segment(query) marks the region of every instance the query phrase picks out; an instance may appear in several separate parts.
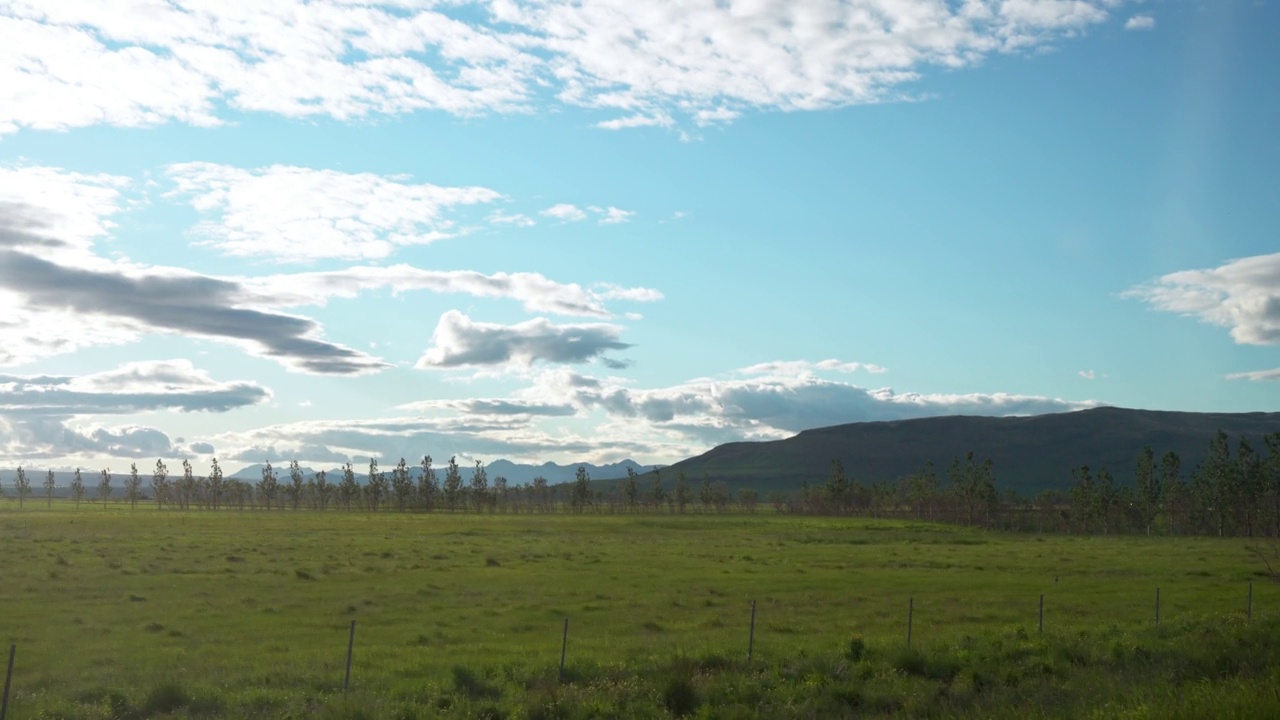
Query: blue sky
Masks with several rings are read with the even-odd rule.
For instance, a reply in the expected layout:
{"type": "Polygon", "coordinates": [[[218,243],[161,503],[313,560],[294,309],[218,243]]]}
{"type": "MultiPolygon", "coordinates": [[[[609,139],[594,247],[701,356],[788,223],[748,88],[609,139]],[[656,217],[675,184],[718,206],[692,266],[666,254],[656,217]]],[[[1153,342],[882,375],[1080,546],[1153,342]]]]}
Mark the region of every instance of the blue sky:
{"type": "Polygon", "coordinates": [[[670,462],[726,441],[785,437],[809,426],[944,414],[1031,414],[1109,405],[1170,410],[1274,411],[1280,404],[1280,254],[1276,233],[1280,113],[1277,3],[1092,0],[810,0],[803,2],[363,2],[283,0],[240,11],[193,0],[117,6],[91,2],[1,3],[0,107],[0,382],[0,462],[120,468],[160,457],[229,464],[296,459],[318,466],[377,457],[670,462]]]}

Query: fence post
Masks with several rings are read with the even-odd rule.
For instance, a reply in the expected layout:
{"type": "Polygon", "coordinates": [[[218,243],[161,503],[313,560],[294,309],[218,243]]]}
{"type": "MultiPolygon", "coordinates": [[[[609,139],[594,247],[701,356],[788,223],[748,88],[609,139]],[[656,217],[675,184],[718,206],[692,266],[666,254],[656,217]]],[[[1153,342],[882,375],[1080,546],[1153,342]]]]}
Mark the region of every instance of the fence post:
{"type": "Polygon", "coordinates": [[[756,600],[752,599],[751,612],[748,651],[748,661],[750,662],[753,656],[754,634],[754,630],[756,614],[756,600]]]}
{"type": "Polygon", "coordinates": [[[356,626],[356,621],[352,620],[350,626],[348,650],[346,660],[346,667],[343,686],[343,690],[344,694],[348,691],[351,672],[354,641],[356,626]]]}
{"type": "Polygon", "coordinates": [[[1158,586],[1156,589],[1155,618],[1155,624],[1158,626],[1160,623],[1160,589],[1158,586]]]}
{"type": "Polygon", "coordinates": [[[565,670],[565,662],[567,646],[567,637],[569,625],[569,617],[564,618],[562,641],[562,649],[560,659],[559,672],[558,676],[559,682],[563,682],[565,670]]]}
{"type": "Polygon", "coordinates": [[[1250,579],[1248,589],[1247,618],[1250,622],[1252,618],[1253,594],[1253,581],[1250,579]]]}
{"type": "Polygon", "coordinates": [[[9,700],[11,680],[14,665],[16,650],[16,644],[12,644],[10,648],[2,702],[0,705],[0,720],[4,720],[7,715],[7,709],[9,700]]]}
{"type": "Polygon", "coordinates": [[[913,620],[913,597],[909,597],[908,616],[907,639],[907,647],[911,647],[913,620]]]}
{"type": "Polygon", "coordinates": [[[1043,635],[1044,617],[1044,595],[1042,592],[1039,599],[1039,620],[1038,625],[1040,634],[1043,635]]]}

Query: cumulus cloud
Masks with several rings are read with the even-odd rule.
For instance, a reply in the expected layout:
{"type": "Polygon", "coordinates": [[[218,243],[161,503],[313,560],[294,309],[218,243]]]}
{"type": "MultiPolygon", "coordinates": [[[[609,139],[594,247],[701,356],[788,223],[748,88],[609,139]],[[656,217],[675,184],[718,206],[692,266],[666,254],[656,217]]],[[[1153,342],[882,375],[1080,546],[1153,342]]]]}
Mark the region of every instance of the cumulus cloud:
{"type": "Polygon", "coordinates": [[[730,379],[700,379],[665,388],[638,389],[613,381],[563,371],[542,373],[536,385],[525,392],[526,399],[548,402],[570,402],[584,410],[601,409],[613,416],[640,419],[653,424],[717,431],[716,437],[751,434],[776,437],[815,427],[863,421],[896,420],[943,415],[1028,415],[1076,410],[1099,405],[1095,402],[1003,393],[899,393],[889,388],[869,389],[846,382],[820,378],[811,373],[794,373],[788,363],[765,363],[736,373],[750,377],[730,379]]]}
{"type": "Polygon", "coordinates": [[[1136,15],[1129,18],[1124,25],[1124,30],[1152,30],[1155,26],[1155,18],[1150,15],[1136,15]]]}
{"type": "Polygon", "coordinates": [[[545,216],[560,220],[564,222],[576,222],[586,219],[587,215],[585,211],[575,205],[567,203],[559,203],[544,210],[539,213],[545,216]]]}
{"type": "Polygon", "coordinates": [[[120,414],[159,410],[222,412],[263,402],[271,396],[267,389],[253,382],[218,382],[186,360],[130,362],[108,371],[78,376],[0,375],[0,414],[45,415],[63,416],[78,415],[120,414]]]}
{"type": "Polygon", "coordinates": [[[645,301],[659,299],[661,294],[646,288],[587,289],[578,284],[556,282],[536,273],[492,273],[426,270],[405,265],[253,277],[216,277],[170,267],[149,266],[97,256],[93,246],[116,229],[111,219],[132,202],[121,193],[128,181],[118,177],[82,175],[49,167],[0,168],[0,364],[12,365],[93,346],[133,342],[150,333],[172,333],[227,341],[298,371],[326,374],[356,374],[375,371],[386,366],[379,358],[323,338],[323,328],[313,319],[281,309],[325,304],[331,297],[353,298],[366,291],[390,288],[393,292],[423,290],[516,300],[531,311],[608,318],[605,300],[645,301]]]}
{"type": "Polygon", "coordinates": [[[277,165],[253,170],[204,162],[172,164],[166,169],[176,188],[169,195],[186,197],[206,218],[195,230],[199,242],[233,256],[259,256],[281,261],[309,261],[321,259],[365,260],[386,258],[402,246],[423,244],[452,236],[456,224],[444,212],[460,206],[492,202],[503,197],[496,191],[481,187],[445,187],[428,184],[412,184],[370,173],[349,174],[330,170],[277,165]]]}
{"type": "Polygon", "coordinates": [[[118,329],[127,339],[146,331],[208,337],[242,344],[255,354],[274,359],[295,370],[321,374],[355,374],[373,371],[385,366],[384,362],[349,347],[319,339],[320,325],[309,318],[248,307],[241,287],[236,282],[171,269],[115,267],[96,269],[67,266],[19,252],[0,252],[0,283],[28,309],[47,314],[72,314],[118,322],[118,329]]]}
{"type": "Polygon", "coordinates": [[[1175,272],[1163,276],[1153,282],[1126,290],[1123,296],[1144,301],[1156,309],[1198,318],[1202,321],[1229,328],[1231,337],[1239,344],[1262,345],[1280,344],[1280,253],[1235,259],[1216,268],[1175,272]]]}
{"type": "MultiPolygon", "coordinates": [[[[106,457],[155,457],[173,454],[178,449],[162,429],[134,424],[111,426],[85,424],[76,418],[158,411],[203,412],[223,412],[264,402],[270,397],[270,392],[253,381],[220,382],[185,360],[130,362],[111,370],[77,376],[25,375],[0,375],[0,456],[25,460],[78,456],[98,459],[106,457]]],[[[190,447],[198,453],[199,442],[190,447]]]]}
{"type": "Polygon", "coordinates": [[[188,449],[193,453],[201,455],[211,455],[215,452],[215,448],[211,443],[203,442],[193,442],[188,445],[188,449]]]}
{"type": "Polygon", "coordinates": [[[542,317],[512,325],[476,322],[456,309],[442,314],[431,340],[431,346],[417,363],[418,368],[441,368],[503,366],[529,366],[538,361],[554,363],[585,363],[601,356],[607,351],[627,349],[632,345],[620,341],[621,326],[604,323],[578,324],[554,324],[542,317]]]}
{"type": "MultiPolygon", "coordinates": [[[[319,419],[222,434],[212,439],[228,457],[253,462],[289,460],[336,462],[372,457],[387,458],[456,455],[524,461],[607,461],[629,456],[667,462],[697,454],[720,442],[785,438],[803,429],[859,421],[894,420],[953,414],[1001,416],[1062,412],[1098,406],[1097,402],[1003,393],[928,394],[864,388],[847,382],[791,373],[785,361],[727,373],[729,379],[698,379],[666,387],[635,388],[618,379],[588,376],[563,368],[542,368],[529,372],[530,384],[507,398],[428,399],[397,406],[402,415],[376,419],[319,419]],[[772,364],[776,372],[764,372],[772,364]]],[[[829,366],[841,365],[847,369],[854,364],[835,360],[829,366]]]]}
{"type": "Polygon", "coordinates": [[[62,418],[37,416],[16,418],[0,416],[0,455],[22,462],[52,458],[83,457],[97,459],[108,457],[125,458],[158,457],[172,454],[174,448],[167,434],[156,428],[130,425],[115,427],[90,426],[84,427],[62,418]]]}
{"type": "Polygon", "coordinates": [[[931,67],[954,68],[973,65],[992,54],[1040,46],[1105,20],[1114,0],[969,0],[960,4],[921,0],[820,0],[762,3],[602,0],[586,4],[541,0],[469,0],[426,4],[384,0],[355,4],[341,0],[281,0],[275,3],[6,3],[0,9],[0,135],[24,127],[56,130],[100,124],[140,127],[175,121],[204,127],[224,123],[229,112],[266,112],[294,118],[326,116],[342,120],[433,110],[461,115],[536,110],[556,103],[602,109],[614,115],[598,124],[608,129],[674,125],[678,116],[700,124],[728,121],[746,109],[805,110],[879,101],[904,94],[902,87],[931,67]]]}

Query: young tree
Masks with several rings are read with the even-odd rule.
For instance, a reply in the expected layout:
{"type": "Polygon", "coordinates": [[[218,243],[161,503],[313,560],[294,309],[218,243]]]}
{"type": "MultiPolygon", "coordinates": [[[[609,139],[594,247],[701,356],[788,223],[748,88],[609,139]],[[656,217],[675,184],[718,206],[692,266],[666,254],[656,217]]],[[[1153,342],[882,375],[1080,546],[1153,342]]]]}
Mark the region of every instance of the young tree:
{"type": "Polygon", "coordinates": [[[21,510],[25,499],[31,493],[30,482],[26,475],[24,467],[18,466],[15,482],[15,490],[18,496],[21,510]]]}
{"type": "Polygon", "coordinates": [[[386,495],[386,483],[384,474],[379,470],[377,460],[370,457],[368,480],[365,488],[369,509],[373,511],[377,511],[379,503],[386,495]]]}
{"type": "Polygon", "coordinates": [[[55,492],[55,473],[53,469],[47,470],[43,485],[45,491],[47,502],[47,507],[51,507],[51,503],[55,492]]]}
{"type": "Polygon", "coordinates": [[[572,491],[571,498],[571,504],[575,512],[582,512],[588,504],[592,504],[592,492],[590,484],[590,478],[585,466],[579,465],[576,472],[575,481],[572,491]]]}
{"type": "Polygon", "coordinates": [[[422,472],[418,480],[418,489],[419,501],[423,510],[429,511],[435,508],[440,491],[438,479],[436,472],[432,465],[434,459],[429,455],[425,455],[421,463],[422,472]]]}
{"type": "Polygon", "coordinates": [[[217,459],[213,458],[211,464],[208,480],[211,506],[214,510],[218,510],[223,495],[226,490],[223,471],[220,466],[217,459]]]}
{"type": "Polygon", "coordinates": [[[1181,459],[1174,451],[1168,451],[1161,458],[1159,470],[1159,476],[1163,495],[1169,518],[1169,531],[1171,535],[1176,534],[1180,519],[1188,516],[1190,499],[1187,488],[1181,477],[1181,459]]]}
{"type": "Polygon", "coordinates": [[[714,495],[709,477],[705,472],[700,484],[698,494],[698,501],[701,507],[702,512],[710,512],[714,504],[714,495]]]}
{"type": "Polygon", "coordinates": [[[343,476],[338,487],[338,491],[339,499],[345,509],[350,510],[353,503],[358,500],[360,493],[360,489],[356,481],[352,464],[349,462],[343,466],[343,476]]]}
{"type": "Polygon", "coordinates": [[[494,478],[492,484],[491,495],[494,505],[499,511],[506,512],[510,503],[512,492],[509,486],[509,482],[505,476],[499,475],[494,478]]]}
{"type": "Polygon", "coordinates": [[[1150,446],[1145,446],[1139,458],[1135,474],[1137,497],[1140,509],[1141,518],[1147,534],[1151,534],[1153,524],[1160,511],[1163,494],[1162,478],[1157,471],[1154,454],[1150,446]]]}
{"type": "Polygon", "coordinates": [[[842,462],[838,459],[832,459],[831,470],[825,489],[825,498],[835,515],[844,515],[851,504],[850,500],[852,494],[849,481],[844,471],[842,462]]]}
{"type": "Polygon", "coordinates": [[[635,512],[638,505],[639,494],[637,474],[634,468],[628,465],[626,469],[627,477],[623,485],[623,496],[625,504],[629,511],[635,512]]]}
{"type": "Polygon", "coordinates": [[[279,490],[279,486],[277,474],[268,460],[265,464],[262,470],[262,478],[258,485],[258,494],[260,503],[268,510],[272,508],[279,490]]]}
{"type": "Polygon", "coordinates": [[[193,498],[194,498],[197,484],[195,478],[192,466],[188,460],[183,459],[183,475],[179,483],[179,487],[180,505],[183,510],[189,510],[193,498]]]}
{"type": "Polygon", "coordinates": [[[1077,470],[1072,470],[1072,475],[1075,482],[1070,490],[1072,520],[1080,533],[1086,534],[1091,530],[1097,504],[1095,483],[1088,465],[1083,465],[1077,470]]]}
{"type": "Polygon", "coordinates": [[[482,462],[477,460],[471,476],[470,485],[472,508],[474,512],[481,512],[486,509],[491,509],[491,502],[487,474],[482,462]]]}
{"type": "Polygon", "coordinates": [[[286,490],[292,509],[296,511],[300,509],[303,491],[303,473],[297,460],[290,461],[289,473],[290,475],[290,483],[286,490]]]}
{"type": "Polygon", "coordinates": [[[101,479],[97,489],[98,498],[102,503],[102,507],[106,509],[106,504],[112,492],[111,480],[112,476],[108,469],[104,468],[101,472],[101,479]]]}
{"type": "Polygon", "coordinates": [[[687,482],[683,471],[678,471],[674,492],[674,500],[678,512],[684,513],[686,506],[692,501],[692,493],[687,482]]]}
{"type": "Polygon", "coordinates": [[[650,502],[655,510],[661,510],[667,499],[666,494],[661,483],[661,476],[660,469],[654,468],[654,477],[648,493],[648,498],[650,502]]]}
{"type": "Polygon", "coordinates": [[[537,476],[532,482],[532,491],[534,500],[538,508],[542,512],[547,512],[550,508],[550,491],[548,482],[543,476],[537,476]]]}
{"type": "Polygon", "coordinates": [[[151,481],[152,493],[158,510],[162,507],[167,498],[168,492],[167,467],[162,459],[157,459],[156,466],[151,481]]]}
{"type": "Polygon", "coordinates": [[[755,513],[759,502],[759,494],[757,490],[750,488],[745,488],[738,491],[739,504],[749,513],[755,513]]]}
{"type": "Polygon", "coordinates": [[[915,510],[917,519],[925,519],[925,509],[934,501],[938,493],[937,479],[932,460],[928,460],[920,472],[910,476],[907,482],[906,497],[908,502],[915,510]]]}
{"type": "Polygon", "coordinates": [[[447,467],[443,491],[446,506],[451,513],[456,510],[460,498],[462,483],[459,466],[456,461],[456,457],[451,457],[447,467]]]}
{"type": "Polygon", "coordinates": [[[73,479],[71,485],[71,491],[77,510],[81,501],[84,497],[86,493],[80,468],[76,468],[74,472],[73,479]]]}
{"type": "Polygon", "coordinates": [[[1252,538],[1255,534],[1265,491],[1265,486],[1262,456],[1254,451],[1243,435],[1238,442],[1237,456],[1238,514],[1245,535],[1252,538]]]}
{"type": "Polygon", "coordinates": [[[126,498],[130,503],[131,509],[136,509],[136,504],[141,496],[141,480],[136,463],[131,463],[130,474],[126,482],[126,498]]]}
{"type": "Polygon", "coordinates": [[[405,458],[401,458],[392,474],[392,489],[396,500],[397,508],[401,511],[406,510],[411,504],[415,491],[405,458]]]}

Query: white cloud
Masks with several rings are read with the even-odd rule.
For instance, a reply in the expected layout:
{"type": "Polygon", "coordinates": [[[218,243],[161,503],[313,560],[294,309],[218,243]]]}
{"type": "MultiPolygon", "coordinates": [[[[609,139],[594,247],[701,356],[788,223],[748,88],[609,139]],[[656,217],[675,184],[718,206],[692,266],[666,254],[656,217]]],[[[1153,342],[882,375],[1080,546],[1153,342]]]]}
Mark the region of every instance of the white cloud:
{"type": "Polygon", "coordinates": [[[826,359],[818,362],[802,361],[773,361],[756,364],[739,370],[739,374],[748,375],[793,376],[807,376],[819,371],[850,373],[861,371],[873,374],[881,374],[887,372],[886,368],[873,364],[841,361],[837,359],[826,359]]]}
{"type": "Polygon", "coordinates": [[[606,208],[601,208],[592,206],[591,210],[599,215],[603,215],[598,222],[603,225],[614,224],[618,224],[627,222],[635,215],[635,211],[627,211],[616,207],[610,206],[606,208]]]}
{"type": "Polygon", "coordinates": [[[121,414],[164,409],[221,412],[266,401],[271,396],[268,390],[253,382],[218,382],[186,360],[130,362],[108,371],[79,376],[60,376],[0,375],[0,415],[46,415],[63,416],[89,414],[121,414]]]}
{"type": "Polygon", "coordinates": [[[1127,20],[1124,26],[1124,30],[1152,30],[1155,26],[1155,18],[1150,15],[1135,15],[1127,20]]]}
{"type": "Polygon", "coordinates": [[[308,317],[281,312],[282,308],[322,305],[333,297],[353,298],[366,291],[388,288],[395,292],[421,290],[517,300],[529,311],[610,318],[605,302],[614,298],[642,301],[661,299],[661,294],[651,289],[604,286],[599,290],[554,281],[536,273],[482,273],[471,271],[430,271],[403,265],[243,278],[209,276],[179,268],[143,265],[124,260],[108,260],[95,252],[95,244],[110,242],[115,226],[110,218],[124,211],[130,202],[122,193],[130,182],[120,177],[76,174],[48,167],[0,168],[0,365],[14,365],[87,347],[128,343],[154,333],[205,337],[228,342],[302,372],[356,374],[380,370],[386,363],[365,353],[324,339],[322,325],[308,317]]]}
{"type": "MultiPolygon", "coordinates": [[[[131,183],[128,178],[105,174],[83,174],[50,167],[9,165],[0,167],[0,246],[11,246],[19,231],[28,239],[52,241],[78,251],[85,251],[95,242],[106,238],[117,226],[111,219],[125,210],[126,202],[123,192],[131,183]]],[[[54,248],[47,245],[43,248],[30,246],[44,254],[52,254],[54,248]]]]}
{"type": "Polygon", "coordinates": [[[518,227],[531,227],[536,225],[536,221],[523,214],[519,213],[505,214],[501,212],[494,212],[488,218],[491,223],[496,224],[506,224],[518,227]]]}
{"type": "Polygon", "coordinates": [[[748,109],[805,110],[892,99],[928,68],[971,66],[991,54],[1041,46],[1104,20],[1116,0],[894,0],[810,0],[806,2],[734,2],[669,0],[563,3],[546,0],[459,0],[445,4],[396,0],[278,0],[274,3],[116,3],[8,1],[0,11],[0,135],[20,128],[63,129],[100,124],[138,127],[173,122],[204,126],[222,124],[231,112],[267,112],[295,118],[325,116],[346,120],[432,109],[464,116],[487,112],[524,112],[558,102],[618,113],[598,123],[603,128],[674,125],[678,116],[700,124],[727,121],[748,109]]]}
{"type": "Polygon", "coordinates": [[[1255,371],[1227,374],[1225,378],[1231,380],[1246,379],[1252,381],[1280,381],[1280,368],[1269,370],[1255,371]]]}
{"type": "Polygon", "coordinates": [[[1097,374],[1092,370],[1082,370],[1077,373],[1079,377],[1089,380],[1093,380],[1097,378],[1097,374]]]}
{"type": "Polygon", "coordinates": [[[1141,299],[1157,309],[1195,317],[1212,324],[1230,328],[1230,336],[1239,344],[1264,345],[1280,344],[1280,252],[1234,260],[1212,269],[1182,271],[1168,274],[1151,283],[1135,287],[1123,292],[1122,297],[1141,299]]]}
{"type": "Polygon", "coordinates": [[[586,219],[587,215],[585,211],[575,205],[567,203],[559,203],[541,211],[541,215],[560,220],[564,222],[576,222],[586,219]]]}
{"type": "Polygon", "coordinates": [[[622,327],[604,323],[555,325],[544,318],[537,318],[513,325],[476,322],[459,311],[451,310],[441,316],[431,340],[431,346],[417,363],[418,368],[439,368],[505,366],[527,367],[538,361],[557,363],[584,363],[600,357],[607,351],[627,349],[630,345],[619,340],[622,327]]]}
{"type": "Polygon", "coordinates": [[[503,273],[485,274],[474,271],[435,271],[401,264],[388,267],[355,267],[336,271],[287,274],[238,279],[259,304],[271,307],[292,307],[322,304],[331,298],[355,298],[362,292],[377,289],[390,289],[394,291],[427,290],[440,293],[459,293],[488,298],[505,298],[519,301],[527,311],[583,316],[611,317],[603,301],[615,299],[643,302],[662,300],[662,293],[649,288],[624,288],[603,283],[590,291],[575,283],[560,283],[537,273],[503,273]]]}
{"type": "Polygon", "coordinates": [[[260,256],[282,261],[310,261],[320,259],[364,260],[385,258],[402,246],[422,244],[452,236],[456,224],[444,216],[445,211],[461,206],[492,202],[503,197],[496,191],[481,187],[445,187],[428,184],[411,184],[370,173],[351,174],[334,171],[279,165],[252,170],[204,162],[173,164],[166,169],[177,188],[169,195],[189,197],[193,206],[207,217],[195,230],[200,242],[233,256],[260,256]]]}
{"type": "Polygon", "coordinates": [[[644,127],[669,127],[675,124],[674,118],[664,113],[655,114],[636,114],[614,119],[599,122],[595,125],[601,129],[616,130],[644,127]]]}

